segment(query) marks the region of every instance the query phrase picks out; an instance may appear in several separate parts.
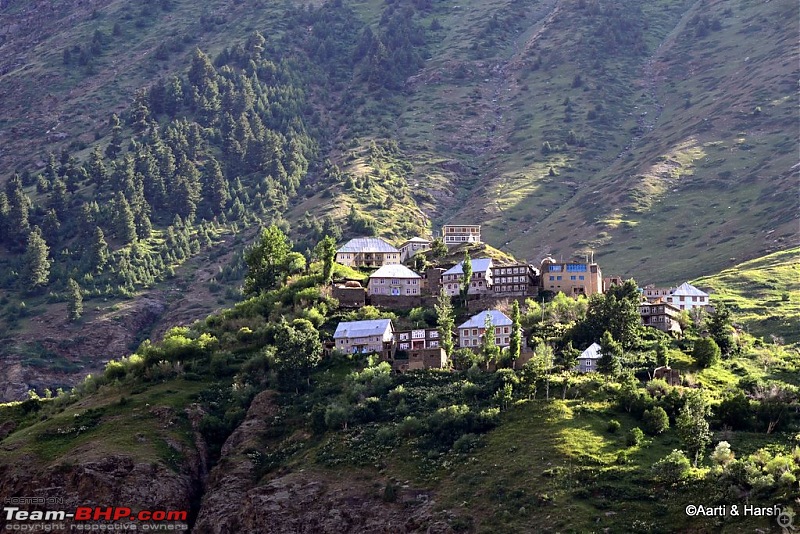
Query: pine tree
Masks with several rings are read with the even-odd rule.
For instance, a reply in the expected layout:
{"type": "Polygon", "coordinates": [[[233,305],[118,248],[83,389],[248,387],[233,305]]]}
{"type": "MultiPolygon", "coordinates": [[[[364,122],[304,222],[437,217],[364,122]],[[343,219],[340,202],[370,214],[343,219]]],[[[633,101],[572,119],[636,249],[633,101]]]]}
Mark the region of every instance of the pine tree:
{"type": "Polygon", "coordinates": [[[211,158],[204,168],[203,181],[203,200],[207,206],[207,214],[212,217],[224,211],[230,199],[227,183],[223,175],[221,167],[217,159],[211,158]]]}
{"type": "Polygon", "coordinates": [[[50,262],[48,258],[49,249],[42,235],[39,227],[35,226],[28,236],[26,249],[20,274],[22,284],[24,288],[30,291],[34,291],[39,287],[47,284],[49,280],[50,268],[50,262]]]}
{"type": "Polygon", "coordinates": [[[95,227],[95,229],[89,251],[89,262],[92,271],[100,272],[108,261],[108,246],[105,240],[104,233],[100,227],[95,227]]]}
{"type": "Polygon", "coordinates": [[[487,364],[493,361],[496,362],[500,354],[500,350],[496,343],[495,332],[495,327],[492,320],[492,315],[487,312],[485,316],[484,333],[482,340],[482,353],[484,360],[487,364]]]}
{"type": "Polygon", "coordinates": [[[521,338],[520,311],[519,302],[514,299],[512,306],[512,330],[509,342],[509,356],[512,362],[516,361],[520,357],[521,349],[521,338]]]}
{"type": "Polygon", "coordinates": [[[136,239],[136,227],[133,213],[127,200],[122,192],[118,192],[115,199],[114,229],[116,237],[126,243],[130,243],[136,239]]]}
{"type": "Polygon", "coordinates": [[[597,368],[600,373],[608,375],[615,376],[621,371],[621,363],[622,349],[619,343],[614,340],[610,332],[606,330],[603,335],[599,344],[600,346],[601,357],[598,361],[597,368]]]}
{"type": "Polygon", "coordinates": [[[68,300],[67,307],[69,320],[74,321],[78,320],[81,316],[83,311],[83,296],[79,285],[74,279],[70,278],[68,282],[67,292],[68,300]]]}
{"type": "Polygon", "coordinates": [[[87,165],[87,169],[89,176],[94,184],[99,188],[103,187],[108,180],[108,172],[103,161],[103,157],[100,151],[99,146],[95,146],[94,150],[91,153],[87,165]]]}
{"type": "Polygon", "coordinates": [[[455,320],[452,303],[443,287],[440,291],[435,308],[437,315],[437,328],[440,340],[440,345],[445,351],[449,359],[453,357],[453,332],[455,329],[455,320]]]}
{"type": "Polygon", "coordinates": [[[472,266],[471,259],[469,254],[465,252],[464,259],[462,263],[463,279],[462,277],[460,292],[465,306],[466,306],[469,289],[471,284],[472,272],[472,266]]]}
{"type": "Polygon", "coordinates": [[[121,153],[122,139],[122,127],[119,118],[116,114],[112,114],[108,124],[112,127],[111,140],[105,151],[105,154],[109,159],[114,160],[121,153]]]}

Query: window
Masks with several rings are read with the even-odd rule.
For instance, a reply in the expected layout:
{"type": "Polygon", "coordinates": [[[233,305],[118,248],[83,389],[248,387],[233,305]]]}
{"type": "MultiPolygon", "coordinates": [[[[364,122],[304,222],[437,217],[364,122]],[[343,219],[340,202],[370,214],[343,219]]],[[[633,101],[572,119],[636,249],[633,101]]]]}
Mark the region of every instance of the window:
{"type": "Polygon", "coordinates": [[[575,276],[577,275],[571,275],[570,278],[570,280],[575,281],[577,277],[575,276]]]}
{"type": "Polygon", "coordinates": [[[478,333],[477,329],[473,329],[472,331],[472,335],[477,337],[478,333]]]}
{"type": "Polygon", "coordinates": [[[565,269],[569,272],[586,272],[587,269],[585,264],[567,264],[565,269]]]}
{"type": "Polygon", "coordinates": [[[585,275],[579,275],[579,280],[583,281],[585,277],[583,276],[585,275]]]}
{"type": "Polygon", "coordinates": [[[555,279],[555,277],[551,275],[550,277],[549,275],[549,280],[552,281],[556,280],[555,279]]]}
{"type": "Polygon", "coordinates": [[[509,345],[509,337],[504,337],[503,339],[503,343],[507,345],[508,343],[509,345]]]}
{"type": "Polygon", "coordinates": [[[500,337],[496,337],[495,339],[495,343],[496,345],[500,345],[501,343],[501,339],[500,337]]]}
{"type": "Polygon", "coordinates": [[[555,278],[559,281],[562,280],[562,276],[558,276],[555,278]]]}
{"type": "Polygon", "coordinates": [[[477,346],[477,339],[472,339],[472,344],[473,346],[477,346]]]}
{"type": "Polygon", "coordinates": [[[503,332],[507,334],[510,332],[510,327],[506,326],[505,328],[504,326],[504,330],[503,332]]]}

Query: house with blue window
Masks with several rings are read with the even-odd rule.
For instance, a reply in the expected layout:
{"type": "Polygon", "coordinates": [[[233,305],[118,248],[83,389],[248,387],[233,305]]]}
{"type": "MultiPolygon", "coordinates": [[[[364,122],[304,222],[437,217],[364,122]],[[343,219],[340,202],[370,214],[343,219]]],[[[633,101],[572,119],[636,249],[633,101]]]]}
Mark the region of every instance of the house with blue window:
{"type": "Polygon", "coordinates": [[[589,296],[603,291],[603,280],[601,271],[598,264],[593,262],[557,261],[550,256],[543,260],[541,265],[540,290],[556,293],[561,292],[568,296],[576,297],[582,295],[589,296]]]}

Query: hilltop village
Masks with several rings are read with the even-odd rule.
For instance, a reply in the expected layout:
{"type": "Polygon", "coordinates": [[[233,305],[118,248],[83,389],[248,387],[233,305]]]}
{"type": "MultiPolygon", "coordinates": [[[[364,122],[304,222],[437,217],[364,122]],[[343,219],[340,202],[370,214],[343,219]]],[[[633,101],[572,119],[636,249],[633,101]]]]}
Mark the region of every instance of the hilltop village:
{"type": "MultiPolygon", "coordinates": [[[[381,238],[371,237],[354,238],[336,250],[336,263],[371,273],[365,286],[357,280],[340,280],[333,283],[332,294],[343,307],[358,308],[369,305],[384,309],[406,310],[418,307],[432,309],[440,295],[454,298],[460,296],[470,317],[458,324],[452,334],[454,348],[481,349],[486,330],[494,329],[494,343],[502,352],[511,345],[513,322],[506,312],[512,300],[524,304],[526,299],[547,300],[560,293],[573,298],[589,297],[624,283],[620,276],[603,276],[600,266],[590,256],[583,261],[561,261],[548,256],[537,265],[514,259],[482,243],[480,225],[444,225],[440,238],[428,239],[413,237],[396,247],[381,238]],[[454,261],[460,254],[463,259],[454,261]]],[[[326,350],[347,353],[375,353],[399,372],[416,369],[445,368],[451,364],[437,328],[398,330],[389,318],[340,322],[326,350]]],[[[640,289],[641,301],[639,308],[642,324],[680,338],[682,333],[679,317],[683,311],[710,310],[709,295],[686,282],[675,287],[657,287],[650,285],[640,289]]],[[[575,371],[593,372],[601,355],[595,342],[580,354],[575,371]]],[[[522,343],[519,359],[514,361],[513,366],[519,368],[531,358],[533,352],[527,343],[522,343]]]]}

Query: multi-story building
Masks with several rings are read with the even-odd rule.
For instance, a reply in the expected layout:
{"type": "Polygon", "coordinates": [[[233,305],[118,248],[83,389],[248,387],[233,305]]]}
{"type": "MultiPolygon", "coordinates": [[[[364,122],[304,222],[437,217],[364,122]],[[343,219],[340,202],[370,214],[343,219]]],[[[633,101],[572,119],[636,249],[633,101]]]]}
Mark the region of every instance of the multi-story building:
{"type": "Polygon", "coordinates": [[[671,304],[680,310],[690,310],[694,308],[706,308],[710,306],[709,295],[686,282],[677,287],[665,288],[648,285],[643,288],[643,296],[649,301],[653,302],[662,299],[666,302],[671,304]]]}
{"type": "Polygon", "coordinates": [[[709,295],[686,282],[675,288],[671,292],[665,299],[669,303],[681,310],[691,310],[694,308],[707,308],[710,304],[709,299],[709,295]]]}
{"type": "Polygon", "coordinates": [[[401,264],[395,265],[384,265],[370,275],[368,285],[368,293],[370,296],[377,295],[400,296],[419,296],[421,293],[421,287],[422,277],[410,269],[401,264]]]}
{"type": "Polygon", "coordinates": [[[336,262],[351,267],[359,267],[376,268],[385,265],[400,264],[400,251],[385,241],[379,238],[356,238],[351,240],[336,251],[336,262]]]}
{"type": "Polygon", "coordinates": [[[642,322],[645,326],[649,326],[665,332],[680,334],[682,330],[677,318],[680,314],[680,310],[676,307],[660,299],[652,302],[644,302],[639,306],[639,310],[642,322]]]}
{"type": "Polygon", "coordinates": [[[399,248],[401,254],[400,261],[403,262],[420,252],[425,251],[430,249],[432,245],[432,241],[418,237],[414,237],[403,243],[399,248]]]}
{"type": "Polygon", "coordinates": [[[493,263],[491,267],[492,281],[492,292],[496,295],[500,296],[504,295],[515,296],[529,295],[534,294],[538,288],[538,271],[531,265],[524,263],[517,263],[500,265],[493,263]]]}
{"type": "Polygon", "coordinates": [[[501,348],[508,347],[510,343],[511,330],[513,321],[503,313],[497,310],[485,310],[475,315],[458,327],[459,345],[461,347],[477,349],[481,346],[483,337],[485,333],[485,327],[487,314],[491,317],[491,322],[494,328],[495,344],[501,348]]]}
{"type": "Polygon", "coordinates": [[[465,243],[481,243],[481,225],[444,225],[442,231],[442,237],[445,244],[449,246],[453,246],[465,243]]]}
{"type": "Polygon", "coordinates": [[[542,260],[540,280],[540,289],[555,293],[562,292],[568,296],[576,297],[580,295],[589,296],[603,291],[603,280],[601,271],[597,263],[589,262],[561,262],[549,257],[542,260]]]}
{"type": "Polygon", "coordinates": [[[407,351],[439,348],[440,338],[438,330],[434,328],[424,328],[411,330],[394,332],[395,345],[397,351],[407,351]]]}
{"type": "Polygon", "coordinates": [[[335,349],[343,353],[379,353],[385,355],[391,351],[394,340],[392,323],[390,319],[369,320],[345,322],[340,322],[334,334],[335,349]]]}
{"type": "MultiPolygon", "coordinates": [[[[471,259],[472,275],[468,294],[484,294],[489,292],[492,284],[492,258],[471,259]]],[[[459,294],[461,289],[461,282],[464,278],[463,265],[463,260],[442,274],[441,283],[448,296],[455,296],[459,294]]]]}

